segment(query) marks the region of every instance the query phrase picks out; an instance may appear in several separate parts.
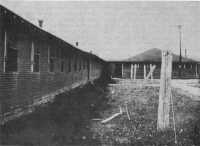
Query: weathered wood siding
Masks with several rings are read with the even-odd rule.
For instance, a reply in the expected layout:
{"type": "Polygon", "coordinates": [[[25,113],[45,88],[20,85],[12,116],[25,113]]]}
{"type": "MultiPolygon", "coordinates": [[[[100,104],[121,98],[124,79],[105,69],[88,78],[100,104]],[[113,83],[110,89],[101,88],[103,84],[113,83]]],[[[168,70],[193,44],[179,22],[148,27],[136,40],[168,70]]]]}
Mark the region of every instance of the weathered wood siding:
{"type": "Polygon", "coordinates": [[[25,22],[21,22],[13,16],[0,8],[1,15],[0,16],[0,83],[0,102],[1,116],[12,111],[18,110],[28,106],[34,104],[42,98],[48,95],[53,95],[65,90],[62,89],[69,89],[79,85],[87,83],[90,80],[94,80],[100,77],[101,75],[104,62],[93,55],[84,53],[72,46],[64,44],[63,41],[48,36],[48,34],[42,32],[32,27],[33,26],[24,25],[25,22]],[[18,52],[17,65],[17,72],[4,72],[4,45],[5,30],[7,34],[7,41],[11,41],[16,48],[18,52]],[[33,41],[35,47],[39,48],[40,52],[39,65],[39,72],[32,72],[31,67],[31,47],[33,41]],[[61,54],[60,52],[55,60],[55,65],[54,72],[49,72],[49,49],[51,47],[59,52],[62,47],[64,50],[64,58],[61,58],[61,54]],[[61,71],[61,59],[64,59],[64,72],[61,71]],[[71,71],[69,71],[69,61],[71,65],[71,71]],[[75,62],[78,68],[75,71],[75,62]],[[90,65],[90,68],[86,67],[90,65]]]}

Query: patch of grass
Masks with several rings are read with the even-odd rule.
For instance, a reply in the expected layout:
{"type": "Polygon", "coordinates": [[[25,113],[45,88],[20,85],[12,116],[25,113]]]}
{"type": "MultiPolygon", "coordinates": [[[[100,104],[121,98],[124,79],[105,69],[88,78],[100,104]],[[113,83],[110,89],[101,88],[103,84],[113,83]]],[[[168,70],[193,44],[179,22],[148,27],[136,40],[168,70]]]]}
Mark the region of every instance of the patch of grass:
{"type": "MultiPolygon", "coordinates": [[[[94,132],[98,133],[97,136],[101,141],[102,145],[111,146],[109,145],[122,146],[126,145],[133,146],[171,146],[176,145],[185,146],[200,145],[199,140],[200,142],[200,124],[199,120],[200,104],[199,102],[193,101],[187,96],[178,94],[175,90],[173,92],[175,113],[176,125],[178,144],[174,144],[174,134],[172,120],[172,112],[170,115],[171,128],[163,132],[157,130],[157,113],[158,105],[159,87],[134,87],[134,85],[128,87],[124,86],[115,86],[117,92],[113,95],[116,100],[112,105],[115,110],[115,105],[121,104],[123,107],[123,103],[128,102],[128,106],[131,117],[131,120],[129,121],[125,113],[121,116],[114,119],[108,123],[108,125],[112,124],[111,128],[107,126],[107,124],[104,125],[93,123],[93,128],[95,128],[94,132]],[[125,90],[127,92],[121,92],[125,90]]],[[[110,109],[107,112],[109,113],[110,109]]]]}

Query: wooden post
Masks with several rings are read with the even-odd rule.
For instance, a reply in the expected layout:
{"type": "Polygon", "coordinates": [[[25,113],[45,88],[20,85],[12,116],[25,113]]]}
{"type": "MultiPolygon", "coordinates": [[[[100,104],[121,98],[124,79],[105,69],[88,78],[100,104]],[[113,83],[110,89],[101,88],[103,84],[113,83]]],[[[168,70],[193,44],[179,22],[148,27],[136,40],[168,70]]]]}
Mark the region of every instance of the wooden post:
{"type": "Polygon", "coordinates": [[[134,64],[134,81],[136,78],[137,68],[137,64],[134,64]]]}
{"type": "Polygon", "coordinates": [[[196,69],[195,67],[196,71],[195,69],[196,77],[198,80],[198,67],[196,63],[196,69]]]}
{"type": "Polygon", "coordinates": [[[172,57],[171,52],[167,51],[162,51],[162,57],[161,74],[160,86],[159,97],[158,114],[157,129],[159,130],[163,130],[169,128],[169,121],[170,105],[171,87],[171,83],[172,65],[172,57]]]}
{"type": "MultiPolygon", "coordinates": [[[[151,80],[153,80],[153,72],[151,72],[151,80]]],[[[153,70],[153,66],[155,65],[151,64],[151,70],[153,70]]]]}
{"type": "MultiPolygon", "coordinates": [[[[150,64],[150,72],[152,69],[152,64],[150,64]]],[[[151,77],[151,71],[150,73],[150,79],[151,77]]]]}
{"type": "Polygon", "coordinates": [[[146,79],[146,65],[144,63],[144,79],[146,79]]]}
{"type": "Polygon", "coordinates": [[[121,69],[122,67],[121,75],[123,79],[123,62],[122,64],[122,65],[121,69]]]}
{"type": "Polygon", "coordinates": [[[133,77],[133,64],[131,64],[131,68],[129,69],[131,69],[130,76],[132,80],[133,77]]]}
{"type": "MultiPolygon", "coordinates": [[[[150,71],[152,70],[152,64],[150,64],[150,71]]],[[[150,79],[152,79],[152,73],[150,72],[150,79]]]]}

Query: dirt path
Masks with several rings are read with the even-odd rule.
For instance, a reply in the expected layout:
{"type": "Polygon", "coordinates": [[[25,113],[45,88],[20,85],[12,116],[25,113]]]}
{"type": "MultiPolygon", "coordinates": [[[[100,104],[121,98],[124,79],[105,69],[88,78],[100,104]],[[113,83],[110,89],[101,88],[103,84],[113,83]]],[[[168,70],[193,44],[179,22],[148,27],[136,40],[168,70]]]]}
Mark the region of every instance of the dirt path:
{"type": "Polygon", "coordinates": [[[183,93],[188,96],[192,98],[192,99],[196,101],[200,101],[200,86],[198,82],[198,80],[172,80],[172,86],[177,89],[178,92],[183,93]]]}
{"type": "Polygon", "coordinates": [[[97,139],[93,139],[93,134],[90,130],[90,124],[92,119],[100,116],[100,112],[105,110],[109,107],[108,103],[108,99],[105,98],[107,93],[105,87],[106,89],[106,84],[99,83],[95,83],[95,85],[89,84],[81,88],[78,88],[70,92],[64,93],[56,97],[54,101],[36,109],[36,111],[30,114],[14,120],[0,127],[0,145],[9,145],[32,146],[94,146],[99,145],[100,141],[97,139]]]}

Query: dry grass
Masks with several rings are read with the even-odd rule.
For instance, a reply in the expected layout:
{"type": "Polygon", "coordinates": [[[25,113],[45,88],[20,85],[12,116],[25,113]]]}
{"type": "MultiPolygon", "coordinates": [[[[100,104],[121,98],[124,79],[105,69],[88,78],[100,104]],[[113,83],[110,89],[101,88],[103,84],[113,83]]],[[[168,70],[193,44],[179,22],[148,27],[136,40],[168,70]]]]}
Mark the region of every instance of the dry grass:
{"type": "MultiPolygon", "coordinates": [[[[111,86],[110,90],[114,91],[111,99],[110,104],[113,107],[103,113],[102,117],[106,117],[112,113],[117,111],[116,105],[120,105],[123,106],[128,100],[128,106],[131,117],[131,120],[129,121],[125,112],[121,117],[114,119],[109,123],[104,125],[97,123],[99,122],[93,123],[92,130],[96,133],[96,137],[101,140],[102,145],[109,145],[117,146],[115,145],[147,146],[170,145],[174,145],[174,134],[172,125],[171,123],[171,129],[164,132],[157,132],[156,128],[157,120],[158,95],[159,91],[159,87],[143,86],[139,86],[133,82],[128,81],[126,85],[124,82],[120,82],[116,85],[111,86]]],[[[198,121],[200,109],[200,103],[192,101],[192,100],[184,95],[179,95],[174,89],[173,91],[176,123],[177,129],[178,145],[190,146],[195,145],[200,145],[199,140],[200,134],[194,132],[196,126],[199,131],[198,127],[199,127],[198,121]]]]}

